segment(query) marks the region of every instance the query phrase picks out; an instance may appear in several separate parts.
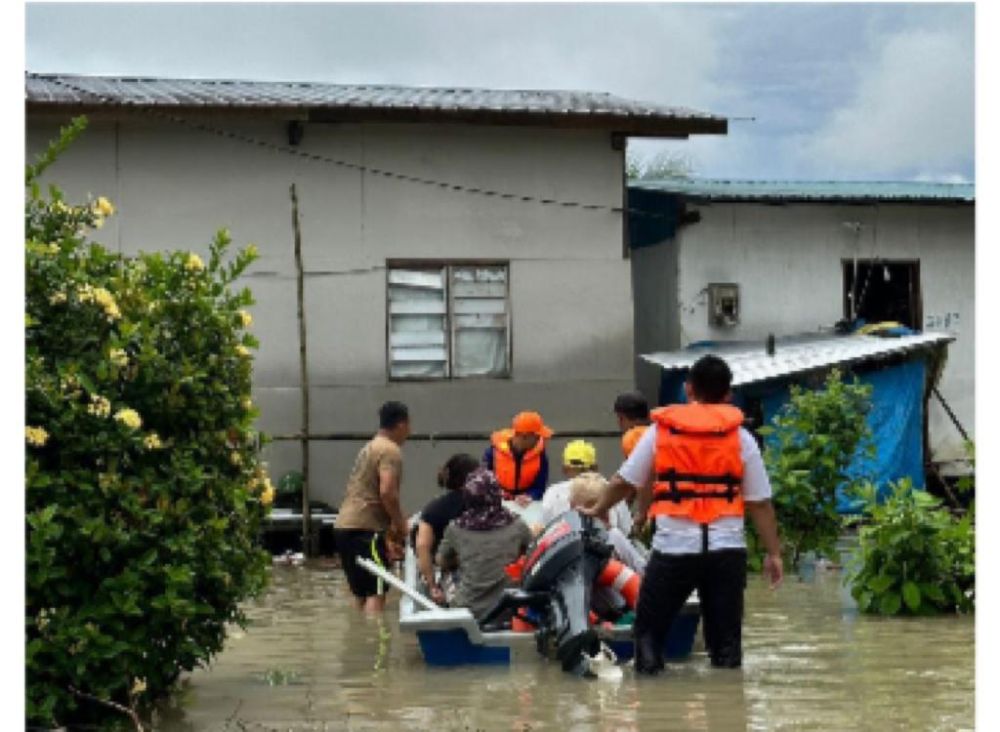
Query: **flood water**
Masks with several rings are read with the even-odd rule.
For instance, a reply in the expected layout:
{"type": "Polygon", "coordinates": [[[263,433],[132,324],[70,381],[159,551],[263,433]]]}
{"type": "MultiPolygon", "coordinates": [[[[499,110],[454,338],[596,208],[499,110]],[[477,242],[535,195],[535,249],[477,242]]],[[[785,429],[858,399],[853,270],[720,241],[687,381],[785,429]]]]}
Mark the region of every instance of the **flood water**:
{"type": "Polygon", "coordinates": [[[325,563],[301,567],[274,567],[268,594],[247,606],[251,623],[246,631],[236,631],[211,667],[189,675],[176,704],[156,725],[163,730],[512,730],[600,730],[972,730],[974,723],[974,618],[886,619],[858,615],[838,572],[818,572],[807,581],[791,576],[777,592],[769,591],[758,576],[752,576],[747,590],[743,670],[711,670],[698,642],[694,655],[657,678],[637,678],[628,667],[620,683],[571,678],[540,657],[513,667],[437,669],[424,666],[415,638],[400,633],[396,623],[396,595],[383,620],[367,618],[353,610],[341,571],[325,563]]]}

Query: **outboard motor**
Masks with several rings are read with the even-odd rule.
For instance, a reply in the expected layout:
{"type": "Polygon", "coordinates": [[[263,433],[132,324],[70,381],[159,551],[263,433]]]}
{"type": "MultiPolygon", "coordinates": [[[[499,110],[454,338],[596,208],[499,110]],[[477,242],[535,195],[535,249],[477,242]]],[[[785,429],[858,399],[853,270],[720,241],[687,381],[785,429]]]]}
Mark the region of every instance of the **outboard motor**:
{"type": "Polygon", "coordinates": [[[509,608],[526,607],[533,609],[538,614],[536,637],[540,651],[544,652],[550,641],[555,643],[557,657],[565,671],[583,675],[589,673],[589,657],[599,653],[600,643],[596,633],[590,628],[589,615],[591,592],[595,582],[611,555],[612,550],[607,540],[607,533],[603,526],[592,518],[571,510],[554,519],[527,549],[520,590],[508,589],[498,604],[483,620],[484,625],[509,608]]]}

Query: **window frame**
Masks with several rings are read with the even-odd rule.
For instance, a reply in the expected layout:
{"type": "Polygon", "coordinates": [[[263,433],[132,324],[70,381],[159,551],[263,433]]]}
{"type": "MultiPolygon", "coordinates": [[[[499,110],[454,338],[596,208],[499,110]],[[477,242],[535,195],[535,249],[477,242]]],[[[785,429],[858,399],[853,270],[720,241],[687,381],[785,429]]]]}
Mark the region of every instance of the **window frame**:
{"type": "Polygon", "coordinates": [[[385,278],[385,363],[387,382],[432,383],[444,383],[456,381],[482,381],[511,380],[513,371],[512,360],[512,318],[510,275],[510,260],[457,258],[453,259],[386,259],[385,278]],[[390,297],[390,272],[398,269],[433,271],[445,269],[445,313],[443,318],[446,330],[445,345],[446,359],[444,376],[392,376],[391,324],[392,320],[390,297]],[[454,369],[456,330],[454,323],[454,296],[452,284],[452,269],[467,267],[503,267],[506,271],[504,295],[506,322],[505,327],[505,348],[506,368],[503,374],[488,376],[481,375],[455,376],[454,369]]]}

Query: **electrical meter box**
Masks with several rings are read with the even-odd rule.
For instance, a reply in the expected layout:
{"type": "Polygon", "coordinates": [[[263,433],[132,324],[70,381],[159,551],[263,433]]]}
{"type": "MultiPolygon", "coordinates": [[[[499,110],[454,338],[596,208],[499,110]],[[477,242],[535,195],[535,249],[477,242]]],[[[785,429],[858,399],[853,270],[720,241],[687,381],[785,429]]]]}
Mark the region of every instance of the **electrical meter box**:
{"type": "Polygon", "coordinates": [[[740,305],[739,300],[739,285],[732,283],[709,283],[708,288],[708,310],[709,322],[710,326],[727,328],[736,326],[739,322],[740,305]]]}

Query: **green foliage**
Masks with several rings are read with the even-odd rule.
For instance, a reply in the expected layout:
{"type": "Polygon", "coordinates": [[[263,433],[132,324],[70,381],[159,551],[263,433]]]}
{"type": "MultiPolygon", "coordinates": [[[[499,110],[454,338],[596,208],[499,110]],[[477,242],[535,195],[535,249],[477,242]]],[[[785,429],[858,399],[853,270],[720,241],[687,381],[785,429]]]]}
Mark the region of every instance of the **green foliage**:
{"type": "Polygon", "coordinates": [[[67,206],[57,188],[42,196],[37,177],[85,126],[78,118],[35,166],[28,166],[26,209],[26,654],[28,722],[44,726],[104,724],[124,711],[134,714],[166,693],[182,671],[203,663],[222,648],[228,623],[244,622],[237,603],[263,589],[268,561],[256,542],[259,525],[273,497],[273,488],[256,454],[252,424],[258,413],[250,400],[253,338],[247,331],[251,293],[229,288],[257,255],[252,247],[227,258],[230,236],[223,230],[212,240],[208,264],[187,251],[124,257],[86,239],[114,210],[103,197],[81,206],[67,206]]]}
{"type": "MultiPolygon", "coordinates": [[[[856,379],[851,383],[845,382],[837,369],[828,374],[823,389],[811,390],[793,386],[790,401],[772,421],[773,426],[761,428],[760,433],[770,437],[764,456],[774,492],[773,500],[784,547],[792,567],[796,567],[802,554],[811,551],[820,556],[837,559],[835,544],[843,526],[837,510],[836,492],[839,486],[854,484],[846,472],[858,451],[871,456],[874,450],[866,420],[870,407],[871,386],[859,383],[856,379]]],[[[751,541],[752,566],[760,560],[754,535],[751,541]]]]}
{"type": "Polygon", "coordinates": [[[958,518],[946,510],[938,500],[921,490],[914,490],[908,478],[891,485],[891,493],[881,505],[877,502],[875,487],[869,484],[855,490],[865,503],[864,513],[869,523],[860,529],[860,545],[846,580],[851,584],[851,592],[862,612],[889,615],[924,615],[948,612],[974,610],[975,564],[974,510],[958,518]]]}

